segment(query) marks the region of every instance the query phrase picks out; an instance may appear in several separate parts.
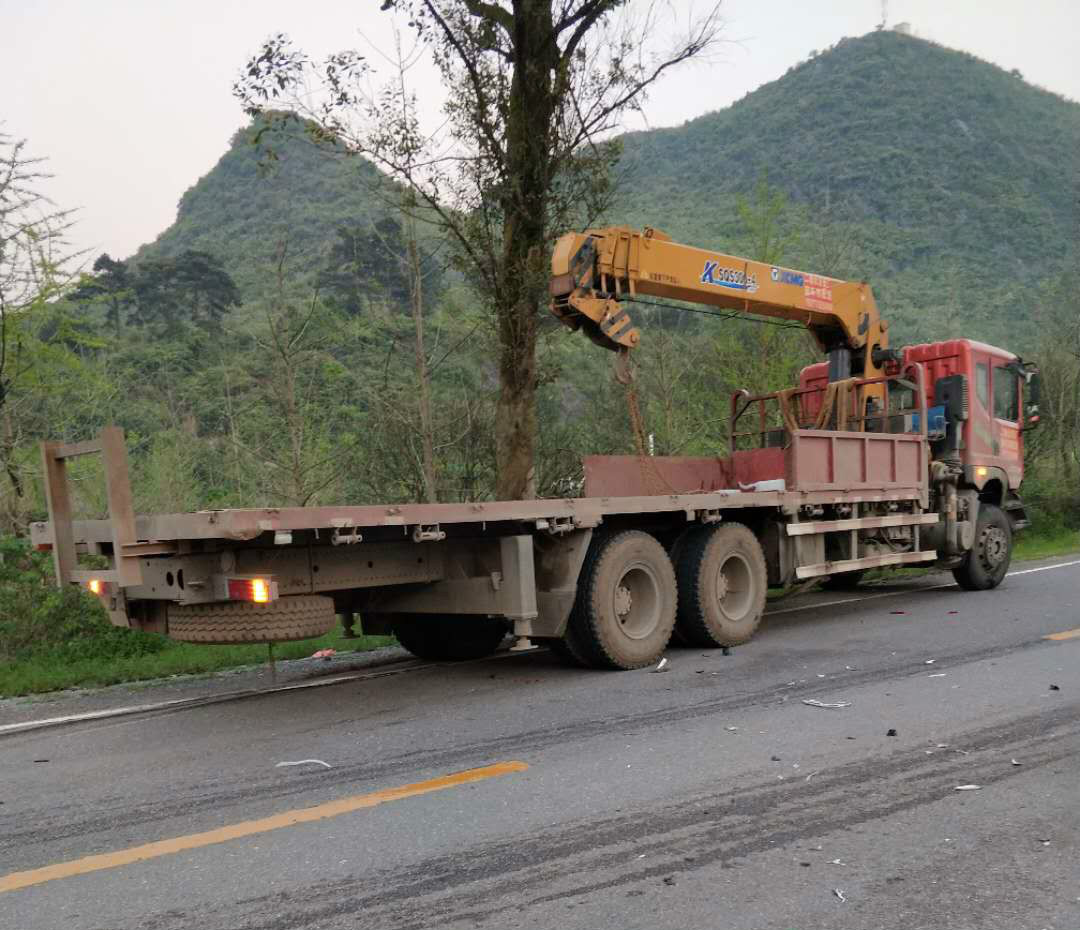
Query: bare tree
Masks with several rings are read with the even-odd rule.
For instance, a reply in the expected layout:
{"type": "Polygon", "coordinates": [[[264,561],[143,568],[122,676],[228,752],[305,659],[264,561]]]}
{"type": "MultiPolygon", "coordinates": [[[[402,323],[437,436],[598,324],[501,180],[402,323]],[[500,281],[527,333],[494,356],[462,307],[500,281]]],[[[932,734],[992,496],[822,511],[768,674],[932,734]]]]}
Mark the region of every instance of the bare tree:
{"type": "Polygon", "coordinates": [[[250,115],[273,119],[276,107],[287,105],[307,119],[318,137],[369,157],[395,180],[408,187],[451,243],[458,266],[493,313],[499,342],[499,393],[495,423],[498,498],[516,498],[534,495],[538,318],[546,299],[547,257],[552,235],[570,226],[587,222],[607,205],[611,191],[609,172],[619,152],[610,136],[628,112],[639,109],[649,88],[672,66],[703,54],[715,45],[719,31],[718,4],[698,16],[658,0],[637,5],[615,0],[384,0],[383,8],[405,14],[436,62],[448,89],[444,124],[434,131],[421,127],[414,98],[393,83],[377,94],[368,91],[369,64],[355,51],[338,53],[319,63],[310,60],[283,35],[273,36],[248,63],[234,89],[250,115]],[[663,34],[662,18],[669,13],[683,24],[669,48],[657,49],[646,37],[663,34]]]}
{"type": "Polygon", "coordinates": [[[33,362],[30,352],[25,351],[29,316],[34,309],[42,308],[72,282],[79,254],[72,249],[65,236],[73,223],[72,211],[59,209],[42,191],[50,176],[43,168],[44,159],[30,157],[26,151],[26,143],[0,131],[0,430],[0,462],[16,498],[24,494],[23,481],[14,458],[18,442],[17,429],[12,413],[12,401],[19,383],[28,374],[33,362]]]}

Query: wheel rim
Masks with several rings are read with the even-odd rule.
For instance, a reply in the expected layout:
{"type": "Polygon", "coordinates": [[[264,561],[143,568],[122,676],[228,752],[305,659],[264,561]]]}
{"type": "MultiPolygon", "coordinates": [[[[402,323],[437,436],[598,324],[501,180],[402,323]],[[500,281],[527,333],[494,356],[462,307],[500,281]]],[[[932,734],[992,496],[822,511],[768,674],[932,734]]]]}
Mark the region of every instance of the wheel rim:
{"type": "Polygon", "coordinates": [[[753,576],[749,563],[741,554],[733,552],[727,555],[719,564],[715,581],[716,599],[719,610],[725,618],[732,622],[738,622],[746,618],[753,608],[754,600],[753,576]]]}
{"type": "Polygon", "coordinates": [[[628,566],[621,576],[613,591],[613,610],[621,630],[627,637],[637,640],[644,639],[656,629],[661,613],[661,594],[659,582],[651,567],[644,563],[638,562],[628,566]]]}
{"type": "Polygon", "coordinates": [[[1007,535],[1001,527],[991,526],[985,528],[982,533],[980,543],[980,558],[986,568],[992,571],[1001,565],[1008,553],[1008,540],[1007,535]]]}

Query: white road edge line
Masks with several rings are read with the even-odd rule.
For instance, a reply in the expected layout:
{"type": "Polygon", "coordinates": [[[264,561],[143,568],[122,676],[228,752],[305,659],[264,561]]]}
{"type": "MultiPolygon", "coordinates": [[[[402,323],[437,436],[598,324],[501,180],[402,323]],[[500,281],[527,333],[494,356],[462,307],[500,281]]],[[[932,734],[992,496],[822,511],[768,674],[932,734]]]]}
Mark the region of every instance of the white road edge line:
{"type": "MultiPolygon", "coordinates": [[[[263,689],[250,689],[194,698],[179,699],[149,704],[144,704],[4,725],[0,725],[0,735],[24,732],[70,723],[110,718],[192,705],[206,705],[244,697],[265,695],[326,686],[352,681],[438,667],[439,663],[424,663],[396,669],[361,672],[263,689]]],[[[954,587],[956,583],[946,583],[910,590],[887,592],[827,602],[822,602],[766,612],[766,616],[859,602],[868,600],[954,587]]],[[[1080,565],[1080,559],[1068,562],[1011,572],[1009,576],[1026,574],[1080,565]]]]}
{"type": "Polygon", "coordinates": [[[358,680],[385,676],[436,667],[437,663],[426,663],[391,669],[379,669],[260,689],[248,689],[190,698],[184,698],[148,704],[134,705],[51,718],[28,721],[12,724],[0,725],[0,735],[22,732],[70,723],[103,719],[187,706],[207,705],[245,697],[252,697],[320,687],[358,680]]]}

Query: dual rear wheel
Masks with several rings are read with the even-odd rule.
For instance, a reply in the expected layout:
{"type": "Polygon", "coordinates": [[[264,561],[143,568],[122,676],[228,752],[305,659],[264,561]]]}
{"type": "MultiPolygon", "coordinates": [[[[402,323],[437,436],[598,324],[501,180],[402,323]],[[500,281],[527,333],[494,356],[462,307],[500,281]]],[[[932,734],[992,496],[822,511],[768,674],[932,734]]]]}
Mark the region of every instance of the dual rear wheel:
{"type": "Polygon", "coordinates": [[[739,523],[694,528],[682,536],[669,554],[655,537],[645,532],[630,530],[601,535],[593,541],[582,568],[576,600],[563,638],[552,645],[556,652],[575,664],[599,668],[632,669],[656,663],[674,635],[685,644],[706,648],[737,645],[750,639],[760,623],[765,603],[767,576],[764,556],[754,533],[739,523]]]}

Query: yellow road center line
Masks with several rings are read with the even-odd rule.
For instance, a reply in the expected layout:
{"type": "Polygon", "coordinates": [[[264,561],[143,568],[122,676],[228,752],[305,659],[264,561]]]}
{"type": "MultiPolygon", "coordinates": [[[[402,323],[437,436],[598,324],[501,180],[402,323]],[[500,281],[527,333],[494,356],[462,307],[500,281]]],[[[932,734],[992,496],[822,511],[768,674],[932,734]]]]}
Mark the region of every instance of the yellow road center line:
{"type": "Polygon", "coordinates": [[[117,867],[296,825],[313,822],[372,807],[388,802],[425,794],[512,773],[525,771],[530,766],[520,761],[509,761],[459,772],[402,786],[349,797],[308,808],[293,810],[208,831],[149,843],[114,852],[89,856],[32,870],[11,873],[0,878],[0,894],[54,880],[117,867]]]}
{"type": "Polygon", "coordinates": [[[1043,637],[1044,639],[1056,641],[1060,641],[1080,637],[1080,628],[1070,630],[1051,634],[1050,634],[1043,637]]]}

